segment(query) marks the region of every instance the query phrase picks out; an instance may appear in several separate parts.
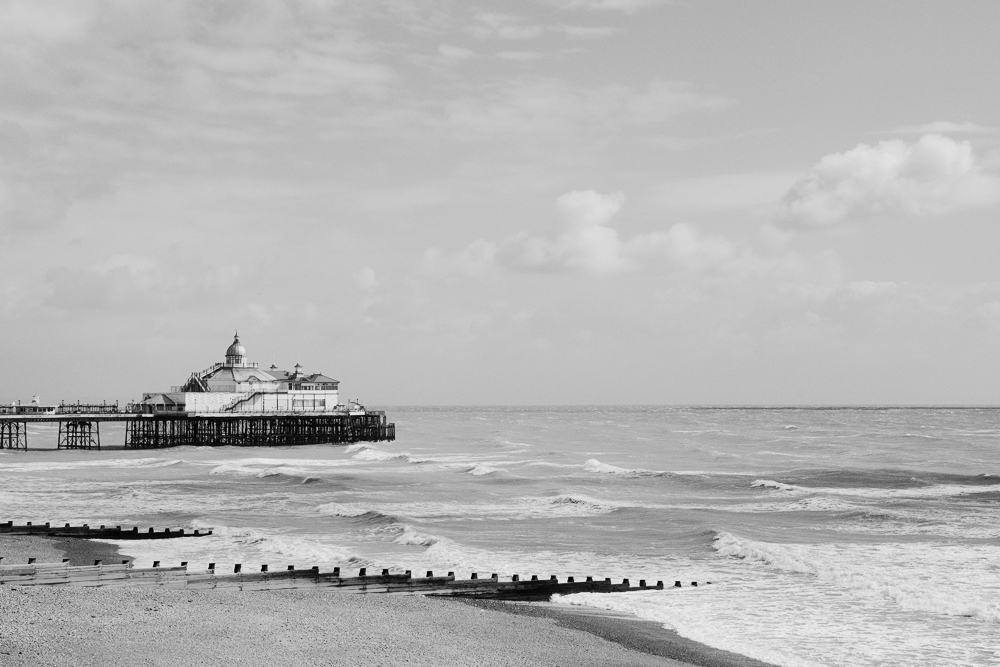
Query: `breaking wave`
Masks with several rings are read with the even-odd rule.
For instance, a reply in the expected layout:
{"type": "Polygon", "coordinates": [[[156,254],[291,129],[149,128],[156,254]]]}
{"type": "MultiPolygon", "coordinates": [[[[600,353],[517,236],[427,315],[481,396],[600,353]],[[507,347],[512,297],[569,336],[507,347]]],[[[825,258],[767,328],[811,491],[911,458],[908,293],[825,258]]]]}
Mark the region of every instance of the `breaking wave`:
{"type": "Polygon", "coordinates": [[[975,484],[928,484],[921,486],[912,485],[905,487],[884,488],[870,487],[850,487],[806,486],[765,479],[758,479],[751,483],[751,487],[803,494],[808,493],[875,498],[932,498],[1000,493],[1000,480],[992,480],[975,484]]]}
{"type": "Polygon", "coordinates": [[[369,510],[353,506],[332,502],[315,507],[317,513],[329,516],[352,517],[357,517],[368,513],[369,510]]]}
{"type": "Polygon", "coordinates": [[[785,491],[799,491],[804,490],[800,487],[771,480],[759,479],[751,483],[751,488],[767,488],[785,491]]]}
{"type": "Polygon", "coordinates": [[[431,546],[440,542],[442,538],[427,534],[418,531],[408,524],[401,524],[402,531],[401,534],[394,538],[392,542],[405,545],[431,546]]]}
{"type": "Polygon", "coordinates": [[[381,461],[404,460],[410,459],[410,455],[405,452],[394,453],[372,448],[363,445],[361,448],[357,449],[351,459],[362,461],[381,461]]]}
{"type": "Polygon", "coordinates": [[[757,541],[720,531],[714,539],[713,547],[719,555],[733,557],[756,565],[809,575],[847,590],[855,596],[889,601],[908,611],[919,611],[974,618],[1000,624],[1000,591],[992,590],[975,577],[962,578],[960,565],[972,561],[990,562],[997,557],[997,548],[986,544],[980,547],[914,543],[910,544],[847,545],[843,544],[780,544],[757,541]],[[917,567],[927,574],[924,578],[911,576],[917,567]]]}
{"type": "Polygon", "coordinates": [[[181,459],[143,458],[139,459],[116,459],[89,461],[33,462],[17,462],[0,464],[0,470],[41,472],[46,471],[100,468],[128,469],[133,468],[159,468],[173,466],[188,462],[181,459]]]}
{"type": "Polygon", "coordinates": [[[666,473],[643,469],[628,469],[600,462],[598,459],[589,459],[584,464],[584,468],[587,472],[619,475],[636,476],[662,476],[666,473]]]}
{"type": "Polygon", "coordinates": [[[468,474],[475,476],[484,476],[499,472],[499,469],[483,464],[477,464],[467,471],[468,474]]]}

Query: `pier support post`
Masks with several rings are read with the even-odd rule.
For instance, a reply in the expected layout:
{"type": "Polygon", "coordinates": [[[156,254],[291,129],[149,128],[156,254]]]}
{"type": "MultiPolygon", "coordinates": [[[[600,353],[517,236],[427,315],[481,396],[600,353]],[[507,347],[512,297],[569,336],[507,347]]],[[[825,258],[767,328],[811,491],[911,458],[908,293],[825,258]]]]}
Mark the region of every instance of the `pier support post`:
{"type": "Polygon", "coordinates": [[[0,422],[0,449],[20,449],[27,450],[27,424],[19,421],[9,421],[5,420],[0,422]]]}
{"type": "Polygon", "coordinates": [[[58,443],[57,449],[100,449],[100,443],[99,422],[94,421],[73,419],[73,420],[59,421],[58,443]]]}

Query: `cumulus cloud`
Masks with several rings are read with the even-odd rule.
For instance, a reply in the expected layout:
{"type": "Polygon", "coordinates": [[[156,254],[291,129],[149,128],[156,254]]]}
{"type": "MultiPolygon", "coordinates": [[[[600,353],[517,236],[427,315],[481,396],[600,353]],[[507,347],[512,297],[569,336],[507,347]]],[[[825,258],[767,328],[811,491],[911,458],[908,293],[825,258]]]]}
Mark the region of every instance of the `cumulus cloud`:
{"type": "Polygon", "coordinates": [[[617,230],[608,224],[620,210],[624,201],[623,193],[602,194],[592,190],[570,192],[558,197],[556,204],[562,219],[562,232],[552,236],[534,235],[524,231],[499,243],[479,239],[457,254],[449,255],[437,249],[428,250],[424,258],[424,268],[433,272],[450,272],[477,274],[496,268],[542,272],[575,271],[598,274],[610,274],[640,270],[644,268],[666,267],[697,271],[711,270],[734,258],[737,253],[732,244],[723,237],[703,235],[691,225],[684,223],[675,224],[667,230],[637,235],[624,241],[617,230]]]}
{"type": "Polygon", "coordinates": [[[777,218],[786,224],[807,227],[823,227],[879,215],[938,215],[969,207],[993,205],[1000,202],[1000,176],[985,170],[974,154],[970,144],[937,134],[927,134],[911,145],[899,140],[884,141],[875,146],[862,144],[849,151],[826,156],[792,186],[781,203],[777,218]]]}

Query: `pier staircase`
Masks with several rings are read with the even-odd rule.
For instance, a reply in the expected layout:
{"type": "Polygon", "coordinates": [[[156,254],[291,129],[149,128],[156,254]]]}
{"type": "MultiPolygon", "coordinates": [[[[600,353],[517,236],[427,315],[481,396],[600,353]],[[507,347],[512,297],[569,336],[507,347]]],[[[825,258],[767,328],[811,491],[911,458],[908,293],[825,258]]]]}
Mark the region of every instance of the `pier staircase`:
{"type": "Polygon", "coordinates": [[[252,399],[259,394],[265,393],[258,390],[252,390],[232,399],[228,404],[226,404],[220,408],[220,412],[224,412],[228,413],[237,412],[240,407],[247,401],[252,399]]]}

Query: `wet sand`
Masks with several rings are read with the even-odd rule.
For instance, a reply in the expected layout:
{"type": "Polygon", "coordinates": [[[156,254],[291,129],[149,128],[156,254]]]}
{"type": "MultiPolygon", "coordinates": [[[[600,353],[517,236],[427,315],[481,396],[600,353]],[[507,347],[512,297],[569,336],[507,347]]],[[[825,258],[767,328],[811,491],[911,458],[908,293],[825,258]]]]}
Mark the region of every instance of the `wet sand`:
{"type": "MultiPolygon", "coordinates": [[[[155,588],[24,587],[1,585],[0,596],[0,664],[15,666],[42,665],[354,665],[450,665],[476,667],[505,666],[657,667],[695,665],[710,667],[758,667],[762,664],[684,640],[654,623],[585,610],[557,610],[554,605],[486,602],[464,603],[451,599],[416,596],[342,594],[322,589],[244,592],[233,590],[175,590],[155,588]]],[[[42,562],[58,562],[69,556],[71,564],[120,563],[123,559],[112,545],[84,540],[6,536],[0,538],[0,554],[4,564],[25,563],[30,555],[42,562]]]]}
{"type": "Polygon", "coordinates": [[[560,627],[582,630],[635,651],[671,659],[687,664],[702,667],[774,667],[769,664],[738,654],[716,649],[683,637],[656,622],[639,619],[631,616],[594,608],[546,603],[509,602],[488,600],[470,600],[466,603],[482,608],[528,617],[553,619],[560,627]]]}

